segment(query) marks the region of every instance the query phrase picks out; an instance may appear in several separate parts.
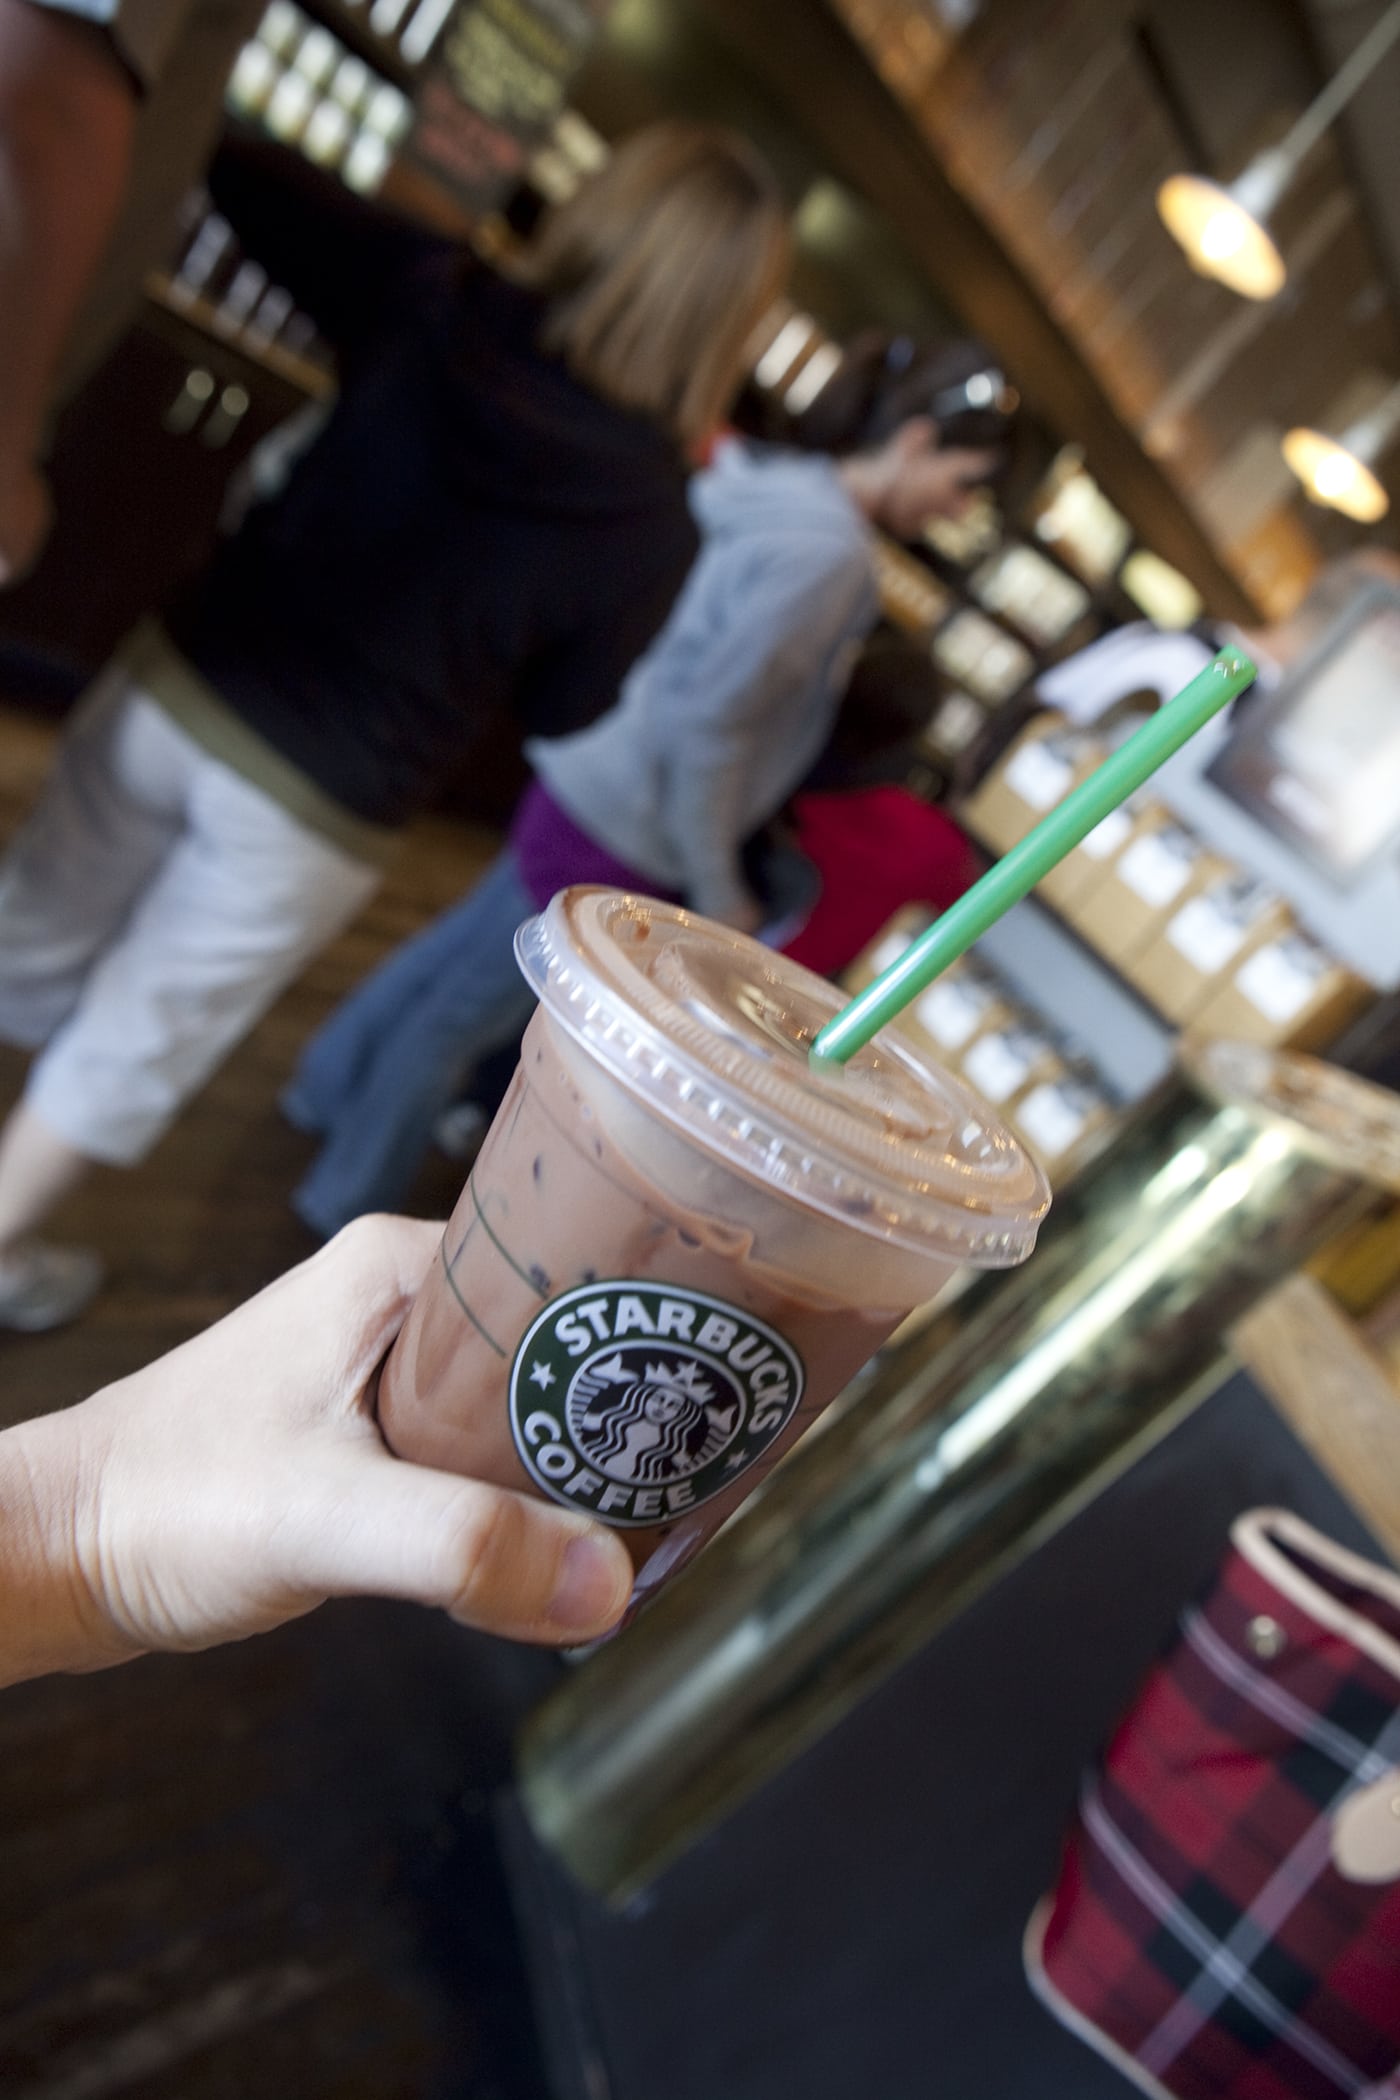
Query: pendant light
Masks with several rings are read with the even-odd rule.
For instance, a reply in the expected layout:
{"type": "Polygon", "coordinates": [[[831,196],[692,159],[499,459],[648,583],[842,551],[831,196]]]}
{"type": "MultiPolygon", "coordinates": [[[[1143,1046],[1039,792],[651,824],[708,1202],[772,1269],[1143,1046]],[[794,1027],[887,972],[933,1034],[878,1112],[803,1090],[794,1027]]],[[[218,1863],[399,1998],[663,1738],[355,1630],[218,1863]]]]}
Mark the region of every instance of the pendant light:
{"type": "Polygon", "coordinates": [[[1309,426],[1291,429],[1282,442],[1283,456],[1313,502],[1337,510],[1358,522],[1374,523],[1389,510],[1389,496],[1372,469],[1400,431],[1400,386],[1397,382],[1373,409],[1353,422],[1335,439],[1309,426]]]}
{"type": "Polygon", "coordinates": [[[1233,183],[1225,187],[1198,175],[1178,174],[1163,183],[1156,194],[1159,215],[1194,269],[1252,300],[1273,298],[1286,283],[1286,265],[1268,229],[1268,221],[1314,144],[1400,36],[1400,0],[1394,0],[1281,142],[1259,154],[1233,183]]]}

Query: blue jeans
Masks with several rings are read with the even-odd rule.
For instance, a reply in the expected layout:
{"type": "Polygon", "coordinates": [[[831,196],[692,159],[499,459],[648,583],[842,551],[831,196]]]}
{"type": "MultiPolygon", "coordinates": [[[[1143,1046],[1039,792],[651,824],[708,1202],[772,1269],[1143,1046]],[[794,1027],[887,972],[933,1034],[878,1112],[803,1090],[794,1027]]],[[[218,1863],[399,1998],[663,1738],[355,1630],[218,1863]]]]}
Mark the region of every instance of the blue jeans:
{"type": "Polygon", "coordinates": [[[429,1145],[435,1120],[458,1096],[462,1082],[481,1059],[517,1039],[536,1002],[514,959],[513,934],[537,910],[508,851],[500,855],[474,890],[398,949],[336,1009],[305,1050],[282,1103],[290,1120],[325,1139],[320,1154],[293,1194],[293,1207],[310,1228],[326,1238],[358,1214],[401,1206],[429,1145]]]}

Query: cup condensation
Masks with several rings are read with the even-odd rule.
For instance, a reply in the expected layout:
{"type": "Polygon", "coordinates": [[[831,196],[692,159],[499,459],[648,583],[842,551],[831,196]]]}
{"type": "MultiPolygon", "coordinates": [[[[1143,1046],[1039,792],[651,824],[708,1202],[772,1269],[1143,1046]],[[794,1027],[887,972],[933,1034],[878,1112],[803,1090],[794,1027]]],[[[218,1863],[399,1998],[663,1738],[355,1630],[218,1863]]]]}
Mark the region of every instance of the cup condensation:
{"type": "Polygon", "coordinates": [[[1028,1256],[1050,1197],[1040,1168],[981,1102],[895,1030],[885,1030],[842,1071],[814,1073],[807,1048],[841,1001],[836,988],[753,941],[677,908],[613,890],[567,889],[520,931],[516,951],[541,1001],[525,1035],[520,1063],[445,1232],[439,1257],[383,1367],[379,1419],[390,1446],[405,1458],[548,1496],[621,1530],[647,1588],[691,1557],[908,1313],[962,1265],[1009,1267],[1028,1256]]]}

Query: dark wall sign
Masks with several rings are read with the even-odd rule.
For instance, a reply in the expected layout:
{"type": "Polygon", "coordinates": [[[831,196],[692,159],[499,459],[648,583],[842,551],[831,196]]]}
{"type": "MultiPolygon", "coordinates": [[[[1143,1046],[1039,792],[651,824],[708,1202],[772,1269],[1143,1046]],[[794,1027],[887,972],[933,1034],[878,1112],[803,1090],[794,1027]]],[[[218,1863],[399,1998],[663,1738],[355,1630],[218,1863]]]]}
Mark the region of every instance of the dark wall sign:
{"type": "Polygon", "coordinates": [[[416,99],[415,123],[403,154],[448,185],[470,208],[480,210],[499,203],[519,178],[527,160],[563,108],[570,83],[608,8],[609,0],[463,0],[451,16],[422,79],[416,99]]]}

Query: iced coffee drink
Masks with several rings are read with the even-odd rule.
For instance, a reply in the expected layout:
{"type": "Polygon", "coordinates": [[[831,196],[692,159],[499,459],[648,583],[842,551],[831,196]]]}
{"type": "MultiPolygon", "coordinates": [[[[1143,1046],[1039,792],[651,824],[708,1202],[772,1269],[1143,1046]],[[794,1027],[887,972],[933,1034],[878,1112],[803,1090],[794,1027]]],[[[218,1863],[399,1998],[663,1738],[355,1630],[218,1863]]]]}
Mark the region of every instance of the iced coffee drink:
{"type": "Polygon", "coordinates": [[[885,1031],[841,1071],[814,1073],[807,1049],[841,1001],[834,987],[749,940],[673,907],[605,889],[565,890],[518,938],[521,965],[540,996],[514,1079],[447,1228],[438,1259],[382,1372],[378,1414],[390,1446],[407,1458],[551,1497],[621,1530],[649,1586],[706,1539],[906,1315],[962,1264],[1009,1267],[1029,1254],[1049,1197],[1040,1169],[976,1098],[894,1031],[885,1031]]]}

